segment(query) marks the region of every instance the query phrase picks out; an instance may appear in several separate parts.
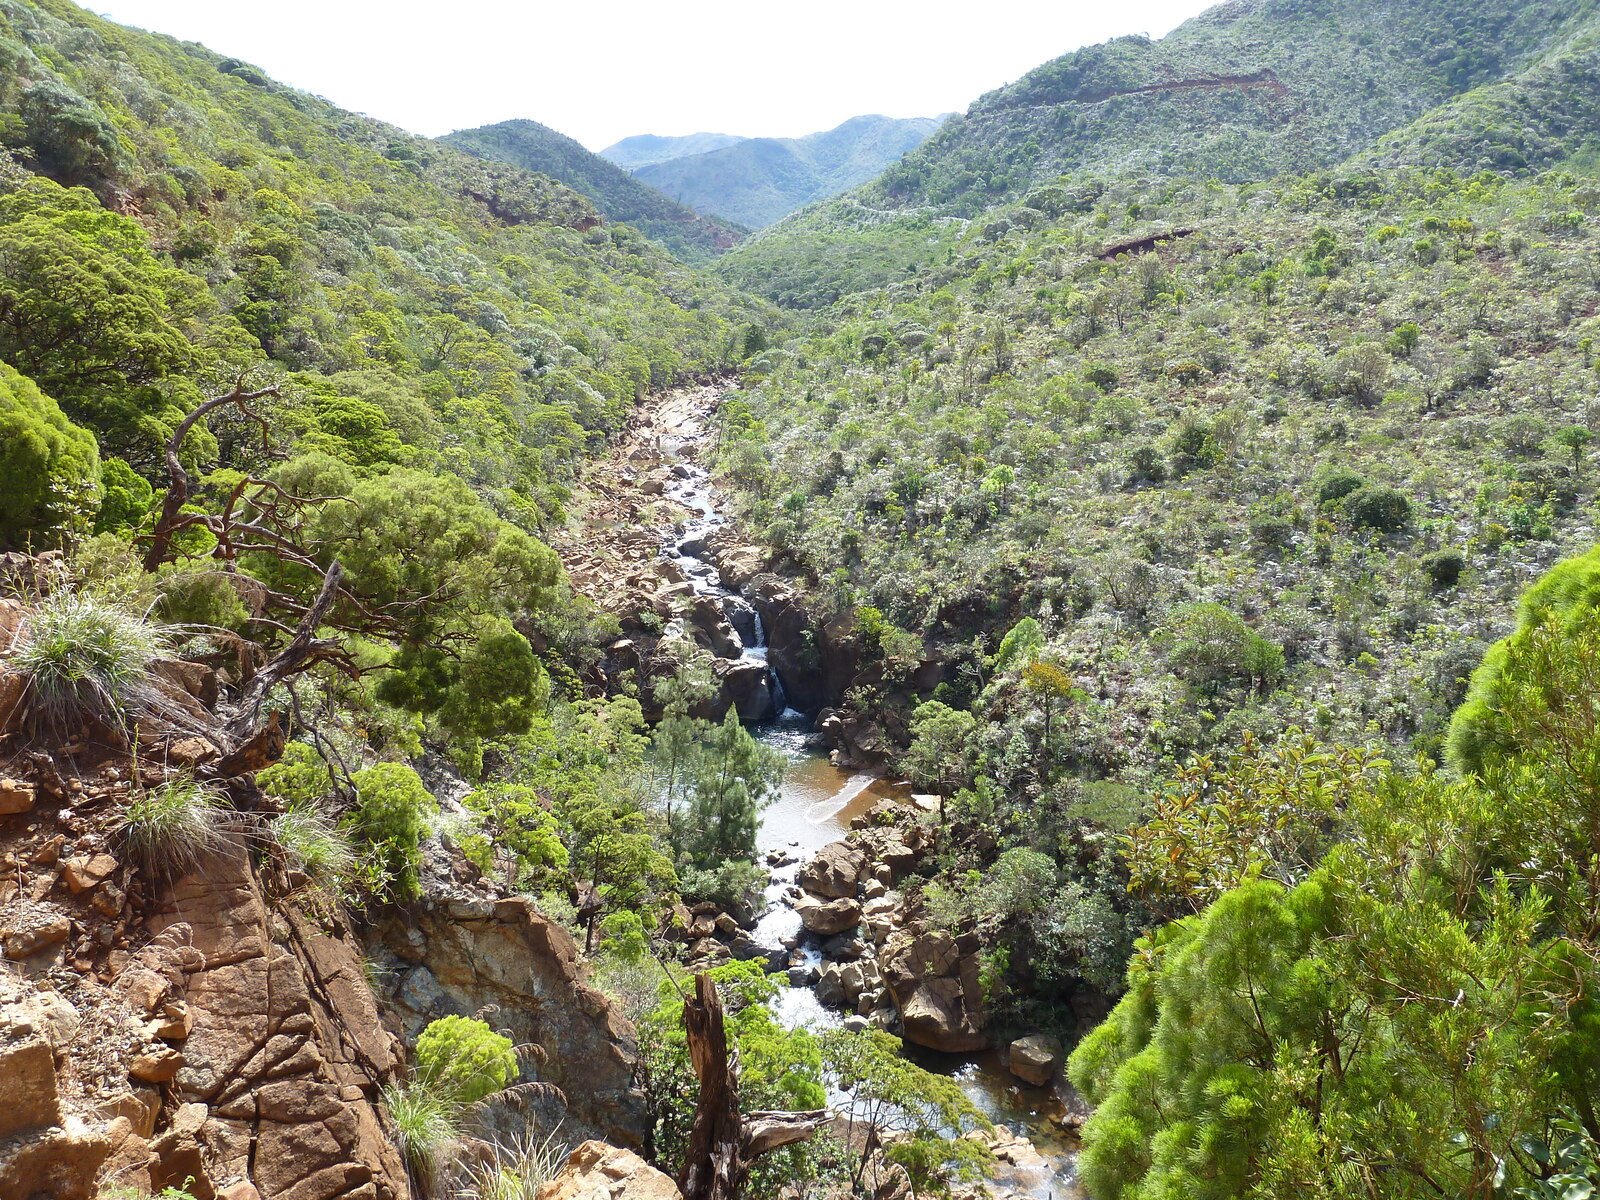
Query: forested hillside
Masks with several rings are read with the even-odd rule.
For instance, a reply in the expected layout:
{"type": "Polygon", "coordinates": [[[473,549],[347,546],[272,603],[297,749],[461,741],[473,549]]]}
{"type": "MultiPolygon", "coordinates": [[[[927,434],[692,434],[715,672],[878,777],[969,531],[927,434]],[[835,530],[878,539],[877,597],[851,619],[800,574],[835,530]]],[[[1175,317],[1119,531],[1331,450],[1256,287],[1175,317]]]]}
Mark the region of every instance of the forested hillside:
{"type": "Polygon", "coordinates": [[[770,230],[727,264],[727,276],[748,289],[799,305],[825,304],[839,294],[897,279],[941,254],[952,219],[974,219],[997,200],[1013,200],[1065,173],[1077,182],[1141,177],[1208,178],[1237,183],[1327,168],[1359,154],[1382,166],[1439,165],[1462,171],[1548,169],[1600,140],[1600,113],[1594,106],[1597,12],[1592,0],[1563,0],[1527,5],[1419,3],[1376,7],[1361,0],[1242,0],[1215,7],[1156,42],[1132,36],[1074,51],[983,97],[875,181],[770,230]]]}
{"type": "Polygon", "coordinates": [[[607,219],[631,224],[682,258],[699,261],[736,244],[746,231],[715,217],[702,216],[554,130],[530,120],[514,120],[470,130],[457,131],[440,140],[481,159],[504,163],[551,177],[588,197],[607,219]]]}

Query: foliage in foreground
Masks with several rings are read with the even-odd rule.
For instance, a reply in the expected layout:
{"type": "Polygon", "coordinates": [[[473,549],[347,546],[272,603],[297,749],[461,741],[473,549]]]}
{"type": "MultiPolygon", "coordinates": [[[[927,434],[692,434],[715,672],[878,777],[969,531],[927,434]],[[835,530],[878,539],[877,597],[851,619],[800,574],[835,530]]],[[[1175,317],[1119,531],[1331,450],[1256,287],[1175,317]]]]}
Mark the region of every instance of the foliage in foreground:
{"type": "MultiPolygon", "coordinates": [[[[1469,777],[1451,780],[1425,764],[1413,773],[1359,774],[1341,799],[1347,838],[1299,882],[1246,876],[1202,911],[1161,928],[1140,943],[1128,972],[1128,994],[1070,1058],[1070,1076],[1098,1108],[1084,1132],[1083,1178],[1093,1195],[1122,1197],[1275,1195],[1306,1188],[1328,1196],[1543,1195],[1574,1167],[1573,1138],[1595,1137],[1600,1080],[1600,791],[1600,727],[1593,698],[1600,686],[1600,610],[1587,595],[1565,612],[1530,604],[1530,620],[1495,655],[1498,733],[1469,777]]],[[[1284,809],[1312,816],[1328,812],[1321,773],[1274,771],[1284,809]]],[[[1209,857],[1204,843],[1172,845],[1165,872],[1182,885],[1209,857]]],[[[1589,567],[1582,559],[1557,569],[1529,597],[1546,596],[1589,567]]]]}

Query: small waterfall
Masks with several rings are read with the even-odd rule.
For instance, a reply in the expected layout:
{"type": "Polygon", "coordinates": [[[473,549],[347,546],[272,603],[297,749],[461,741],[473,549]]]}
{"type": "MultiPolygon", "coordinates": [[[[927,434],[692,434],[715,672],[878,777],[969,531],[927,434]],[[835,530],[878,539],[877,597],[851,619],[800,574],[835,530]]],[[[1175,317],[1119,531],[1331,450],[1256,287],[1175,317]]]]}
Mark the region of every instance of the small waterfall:
{"type": "Polygon", "coordinates": [[[683,571],[695,595],[718,600],[726,616],[730,607],[726,602],[732,601],[749,609],[751,632],[748,636],[731,620],[742,646],[741,661],[758,662],[767,668],[767,683],[775,715],[782,716],[787,710],[786,696],[781,680],[768,663],[767,633],[760,612],[738,592],[721,586],[719,569],[704,558],[710,537],[726,520],[717,510],[708,472],[697,464],[682,459],[672,468],[679,481],[667,491],[669,497],[700,515],[686,520],[681,531],[669,534],[662,543],[661,557],[677,564],[683,571]]]}

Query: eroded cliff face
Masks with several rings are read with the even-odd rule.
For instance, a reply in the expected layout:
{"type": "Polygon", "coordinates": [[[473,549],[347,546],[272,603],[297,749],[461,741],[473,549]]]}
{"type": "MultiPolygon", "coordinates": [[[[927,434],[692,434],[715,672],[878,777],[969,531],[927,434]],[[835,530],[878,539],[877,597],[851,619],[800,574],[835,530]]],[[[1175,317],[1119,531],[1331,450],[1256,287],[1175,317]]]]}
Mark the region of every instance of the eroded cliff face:
{"type": "MultiPolygon", "coordinates": [[[[125,768],[86,742],[76,754],[9,754],[0,769],[12,813],[0,817],[0,946],[11,970],[0,978],[0,1197],[74,1199],[110,1183],[140,1191],[180,1185],[200,1200],[407,1200],[406,1174],[375,1105],[378,1090],[403,1064],[401,1046],[383,1027],[363,975],[359,944],[347,926],[318,927],[272,891],[242,841],[231,843],[180,880],[157,885],[125,860],[114,829],[130,790],[125,768]],[[19,1087],[29,1102],[5,1102],[19,1087]]],[[[145,782],[166,772],[146,767],[145,782]]]]}
{"type": "Polygon", "coordinates": [[[271,805],[251,776],[217,773],[220,751],[204,732],[227,682],[199,663],[160,663],[160,674],[186,714],[183,729],[140,729],[132,747],[115,729],[49,733],[27,720],[26,686],[5,664],[29,610],[0,599],[0,1200],[89,1200],[114,1186],[144,1194],[176,1185],[200,1200],[409,1200],[413,1193],[380,1096],[404,1072],[407,1042],[433,1017],[494,1007],[493,1024],[546,1051],[524,1074],[561,1087],[571,1107],[546,1100],[539,1127],[637,1145],[645,1128],[642,1099],[633,1087],[633,1031],[585,981],[573,940],[526,900],[503,897],[436,839],[430,848],[432,901],[358,920],[306,888],[264,832],[271,805]],[[233,807],[223,844],[178,879],[152,876],[129,854],[120,826],[131,799],[146,789],[206,772],[233,807]],[[375,992],[368,951],[379,960],[392,1008],[375,992]]]}
{"type": "Polygon", "coordinates": [[[647,1119],[644,1097],[635,1084],[635,1031],[606,998],[587,984],[576,944],[563,927],[541,914],[527,898],[464,894],[459,898],[428,901],[388,915],[368,934],[371,957],[378,964],[385,1000],[412,1038],[434,1018],[494,1009],[485,1019],[520,1043],[531,1043],[543,1049],[523,1069],[523,1079],[538,1079],[560,1088],[566,1102],[534,1101],[541,1128],[561,1126],[563,1139],[595,1138],[634,1148],[643,1144],[647,1119]]]}

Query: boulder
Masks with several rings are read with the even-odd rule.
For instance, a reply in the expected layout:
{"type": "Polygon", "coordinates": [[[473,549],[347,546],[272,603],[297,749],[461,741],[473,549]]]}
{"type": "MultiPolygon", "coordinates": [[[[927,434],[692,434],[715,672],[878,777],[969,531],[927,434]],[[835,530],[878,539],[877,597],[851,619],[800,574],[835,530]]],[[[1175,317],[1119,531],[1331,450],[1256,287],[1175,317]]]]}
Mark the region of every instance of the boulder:
{"type": "Polygon", "coordinates": [[[743,654],[744,644],[735,628],[725,619],[721,603],[715,598],[708,596],[697,596],[686,615],[695,641],[711,651],[716,657],[724,659],[737,659],[743,654]]]}
{"type": "Polygon", "coordinates": [[[758,645],[760,641],[759,619],[753,606],[738,596],[727,596],[720,599],[720,603],[725,619],[737,633],[745,647],[758,645]]]}
{"type": "Polygon", "coordinates": [[[818,1003],[826,1007],[835,1008],[844,1007],[848,1000],[844,987],[842,977],[842,967],[838,964],[826,964],[819,973],[814,991],[818,1003]]]}
{"type": "Polygon", "coordinates": [[[776,706],[770,683],[770,672],[766,665],[757,659],[737,659],[719,658],[713,662],[713,675],[719,684],[722,701],[718,707],[724,713],[730,706],[737,711],[742,721],[765,721],[776,715],[776,706]]]}
{"type": "Polygon", "coordinates": [[[797,876],[798,884],[807,891],[826,898],[854,897],[866,872],[867,860],[865,853],[853,843],[841,840],[830,843],[819,850],[815,857],[801,868],[797,876]]]}
{"type": "Polygon", "coordinates": [[[885,941],[878,957],[883,978],[900,1012],[906,1039],[931,1049],[952,1053],[972,1053],[989,1047],[977,951],[965,952],[957,940],[942,931],[907,929],[894,930],[885,941]]]}
{"type": "Polygon", "coordinates": [[[856,901],[846,898],[826,900],[810,895],[803,895],[793,906],[800,916],[802,923],[807,930],[825,936],[832,936],[853,928],[860,923],[862,912],[861,907],[856,901]]]}
{"type": "Polygon", "coordinates": [[[71,922],[67,916],[54,908],[41,904],[24,904],[8,913],[0,927],[0,945],[6,957],[15,960],[25,959],[42,950],[65,940],[71,932],[71,922]]]}
{"type": "Polygon", "coordinates": [[[1054,1078],[1061,1066],[1062,1044],[1055,1038],[1043,1035],[1033,1035],[1013,1041],[1010,1045],[1008,1056],[1009,1069],[1014,1076],[1036,1086],[1047,1086],[1054,1078]]]}
{"type": "Polygon", "coordinates": [[[582,1144],[571,1154],[559,1173],[539,1187],[535,1200],[681,1200],[681,1192],[670,1178],[647,1163],[634,1152],[593,1140],[582,1144]]]}

